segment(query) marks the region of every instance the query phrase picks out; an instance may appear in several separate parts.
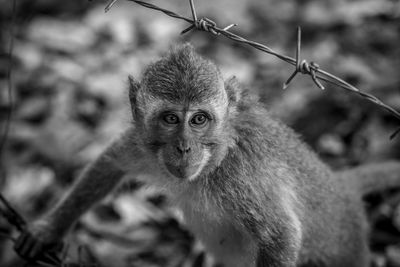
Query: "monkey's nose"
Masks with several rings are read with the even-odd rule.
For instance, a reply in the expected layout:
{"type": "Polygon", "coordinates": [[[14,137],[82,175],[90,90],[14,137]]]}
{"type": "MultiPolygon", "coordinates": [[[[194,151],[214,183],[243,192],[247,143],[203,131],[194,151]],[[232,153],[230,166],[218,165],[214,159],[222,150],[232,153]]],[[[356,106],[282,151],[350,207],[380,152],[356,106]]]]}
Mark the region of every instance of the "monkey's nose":
{"type": "Polygon", "coordinates": [[[183,155],[189,153],[191,149],[190,146],[177,146],[176,148],[179,153],[183,155]]]}

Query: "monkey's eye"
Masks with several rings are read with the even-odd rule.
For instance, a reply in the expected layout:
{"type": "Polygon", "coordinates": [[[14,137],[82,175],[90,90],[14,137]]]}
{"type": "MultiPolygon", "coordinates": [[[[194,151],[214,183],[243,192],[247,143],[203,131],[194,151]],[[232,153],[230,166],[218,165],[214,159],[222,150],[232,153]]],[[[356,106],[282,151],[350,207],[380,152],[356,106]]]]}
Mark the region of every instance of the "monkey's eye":
{"type": "Polygon", "coordinates": [[[196,114],[191,118],[190,123],[191,125],[196,126],[204,126],[208,120],[208,118],[205,114],[201,113],[197,113],[199,114],[196,114]]]}
{"type": "Polygon", "coordinates": [[[163,120],[168,124],[175,124],[179,123],[179,119],[177,115],[173,114],[169,113],[171,114],[167,114],[163,116],[163,120]]]}

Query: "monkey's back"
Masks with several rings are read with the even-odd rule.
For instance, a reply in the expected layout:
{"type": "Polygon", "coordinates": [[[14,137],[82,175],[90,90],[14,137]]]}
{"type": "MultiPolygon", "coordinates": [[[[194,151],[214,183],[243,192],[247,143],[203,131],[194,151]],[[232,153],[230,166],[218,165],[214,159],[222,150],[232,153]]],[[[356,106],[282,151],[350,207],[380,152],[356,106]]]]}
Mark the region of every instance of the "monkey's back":
{"type": "Polygon", "coordinates": [[[335,176],[328,166],[323,163],[314,152],[309,149],[292,130],[278,121],[267,118],[263,128],[267,131],[264,137],[266,143],[273,144],[274,156],[287,163],[293,176],[289,179],[275,178],[280,179],[296,193],[298,202],[296,210],[302,225],[302,242],[299,260],[299,266],[329,266],[333,267],[358,266],[368,266],[369,252],[367,239],[368,235],[367,222],[361,197],[351,183],[344,184],[342,180],[335,176]]]}
{"type": "MultiPolygon", "coordinates": [[[[237,142],[237,147],[230,151],[230,163],[220,169],[232,170],[227,173],[215,173],[228,181],[233,178],[228,176],[234,173],[240,173],[232,179],[257,179],[261,181],[241,181],[249,191],[253,190],[258,201],[272,202],[279,203],[268,207],[266,211],[277,217],[281,213],[274,209],[282,209],[294,213],[301,224],[293,227],[301,227],[301,247],[298,261],[299,265],[340,267],[341,266],[367,266],[369,255],[367,240],[367,223],[361,198],[350,184],[344,184],[334,174],[307,145],[303,143],[294,131],[277,120],[273,119],[263,107],[255,105],[247,105],[236,125],[239,138],[237,142]],[[266,188],[265,192],[258,192],[260,188],[266,188]]],[[[287,223],[282,220],[277,223],[287,223]]],[[[240,194],[235,195],[240,198],[240,194]]]]}

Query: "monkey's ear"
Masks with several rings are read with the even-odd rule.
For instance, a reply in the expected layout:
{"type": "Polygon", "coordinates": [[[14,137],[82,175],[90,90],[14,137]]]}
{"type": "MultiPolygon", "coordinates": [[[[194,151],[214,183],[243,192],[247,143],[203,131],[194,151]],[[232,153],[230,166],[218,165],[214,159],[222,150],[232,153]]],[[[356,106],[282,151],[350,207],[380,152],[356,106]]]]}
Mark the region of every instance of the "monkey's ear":
{"type": "Polygon", "coordinates": [[[137,108],[137,93],[140,87],[140,83],[136,80],[132,77],[134,76],[129,75],[128,77],[129,87],[129,99],[131,104],[131,108],[133,113],[133,116],[135,116],[137,108]]]}
{"type": "Polygon", "coordinates": [[[233,76],[231,77],[225,81],[225,89],[227,93],[230,105],[234,105],[238,103],[241,99],[243,89],[241,85],[235,76],[233,76]]]}

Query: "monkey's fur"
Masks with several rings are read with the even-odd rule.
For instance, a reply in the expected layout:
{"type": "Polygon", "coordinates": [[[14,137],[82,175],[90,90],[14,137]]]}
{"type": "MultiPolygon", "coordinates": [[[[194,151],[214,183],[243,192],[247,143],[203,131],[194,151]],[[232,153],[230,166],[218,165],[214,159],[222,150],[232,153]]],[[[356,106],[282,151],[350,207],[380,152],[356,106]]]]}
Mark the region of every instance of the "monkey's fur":
{"type": "Polygon", "coordinates": [[[123,176],[136,177],[162,189],[183,212],[185,221],[190,230],[203,241],[208,251],[227,267],[306,266],[355,267],[368,266],[369,254],[367,241],[368,231],[361,198],[365,190],[373,190],[374,185],[382,188],[400,185],[400,163],[396,162],[366,166],[346,172],[334,173],[308,148],[290,128],[272,118],[255,97],[241,87],[233,77],[224,83],[218,68],[213,63],[197,55],[189,44],[178,47],[147,68],[140,83],[130,77],[129,97],[132,105],[133,125],[85,170],[77,183],[65,198],[39,222],[35,223],[27,234],[19,239],[16,248],[22,254],[34,257],[38,252],[38,244],[46,244],[59,240],[75,220],[93,204],[110,192],[121,181],[123,176]]]}

